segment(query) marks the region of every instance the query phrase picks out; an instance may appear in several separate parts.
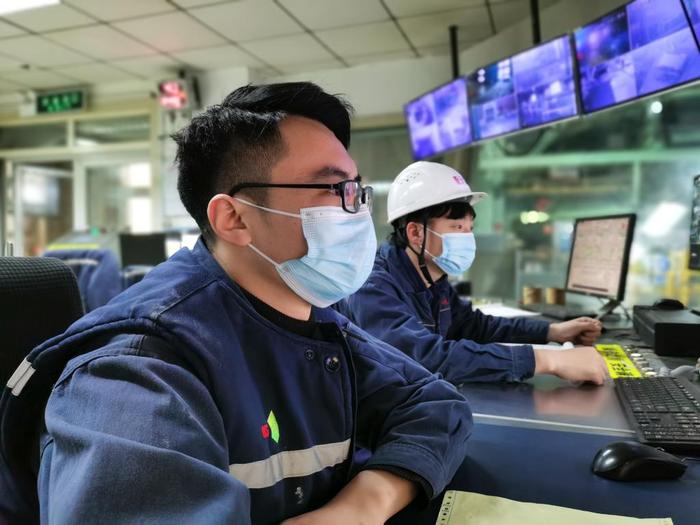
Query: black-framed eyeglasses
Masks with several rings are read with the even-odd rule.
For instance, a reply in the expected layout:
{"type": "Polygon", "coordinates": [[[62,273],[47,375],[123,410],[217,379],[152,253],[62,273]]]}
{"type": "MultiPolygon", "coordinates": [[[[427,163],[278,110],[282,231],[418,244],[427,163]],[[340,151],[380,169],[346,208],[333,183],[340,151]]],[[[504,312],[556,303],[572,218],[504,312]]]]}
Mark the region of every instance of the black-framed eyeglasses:
{"type": "Polygon", "coordinates": [[[346,180],[333,184],[316,184],[310,183],[288,184],[264,183],[243,182],[236,185],[227,193],[232,197],[241,190],[248,188],[278,188],[301,189],[328,189],[341,197],[341,203],[343,210],[349,213],[356,213],[360,211],[362,204],[366,205],[371,213],[373,196],[373,188],[370,186],[362,186],[359,176],[352,180],[346,180]]]}

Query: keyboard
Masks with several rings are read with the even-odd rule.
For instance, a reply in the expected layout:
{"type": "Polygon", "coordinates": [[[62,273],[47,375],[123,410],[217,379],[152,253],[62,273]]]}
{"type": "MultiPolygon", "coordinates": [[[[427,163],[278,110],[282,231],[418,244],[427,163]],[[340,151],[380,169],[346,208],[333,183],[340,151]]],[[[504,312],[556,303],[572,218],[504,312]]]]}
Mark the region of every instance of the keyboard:
{"type": "Polygon", "coordinates": [[[620,378],[615,380],[615,389],[629,422],[632,426],[640,442],[674,452],[700,454],[700,384],[693,383],[684,377],[650,377],[641,379],[620,378]]]}
{"type": "Polygon", "coordinates": [[[560,320],[568,320],[580,317],[591,317],[597,314],[596,312],[579,307],[568,305],[560,305],[552,304],[536,303],[532,304],[522,305],[522,309],[540,313],[545,316],[560,320]]]}

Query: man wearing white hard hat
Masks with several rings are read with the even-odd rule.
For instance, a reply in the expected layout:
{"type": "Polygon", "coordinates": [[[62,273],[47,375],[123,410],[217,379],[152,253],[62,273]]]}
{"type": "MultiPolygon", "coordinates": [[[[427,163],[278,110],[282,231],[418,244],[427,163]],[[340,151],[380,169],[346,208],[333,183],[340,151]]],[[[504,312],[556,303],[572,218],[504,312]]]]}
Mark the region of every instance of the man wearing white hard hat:
{"type": "Polygon", "coordinates": [[[447,275],[460,275],[470,267],[477,252],[472,227],[476,215],[472,206],[488,195],[472,191],[459,172],[445,165],[429,162],[415,162],[403,170],[391,184],[388,199],[388,222],[395,228],[390,240],[379,248],[372,273],[366,283],[338,308],[369,333],[403,351],[431,371],[440,373],[448,380],[456,384],[469,381],[522,381],[537,373],[550,373],[573,381],[589,381],[602,384],[606,375],[606,365],[593,346],[582,346],[562,351],[534,350],[532,344],[553,341],[591,345],[600,334],[601,326],[598,321],[587,318],[552,324],[539,320],[498,318],[473,310],[471,304],[462,300],[447,280],[447,275]],[[507,347],[499,343],[522,343],[507,347]]]}

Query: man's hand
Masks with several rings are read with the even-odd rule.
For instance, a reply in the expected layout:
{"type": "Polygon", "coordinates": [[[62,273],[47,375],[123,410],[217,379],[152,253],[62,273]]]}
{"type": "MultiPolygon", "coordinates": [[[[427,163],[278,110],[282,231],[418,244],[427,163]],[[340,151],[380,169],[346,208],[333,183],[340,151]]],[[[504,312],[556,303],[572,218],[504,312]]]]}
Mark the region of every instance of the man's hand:
{"type": "Polygon", "coordinates": [[[378,470],[363,470],[329,502],[319,509],[284,521],[281,525],[325,525],[331,523],[341,525],[378,525],[383,524],[392,516],[408,504],[415,496],[418,490],[416,484],[386,471],[378,470]]]}
{"type": "Polygon", "coordinates": [[[558,323],[554,323],[549,326],[548,337],[549,341],[563,342],[570,341],[579,344],[588,346],[593,344],[601,334],[602,329],[602,325],[600,321],[586,317],[581,317],[569,321],[558,323]]]}
{"type": "Polygon", "coordinates": [[[598,385],[602,385],[608,375],[607,365],[602,357],[594,347],[577,347],[569,350],[557,350],[535,349],[535,374],[552,374],[564,379],[577,382],[586,381],[592,382],[598,385]]]}

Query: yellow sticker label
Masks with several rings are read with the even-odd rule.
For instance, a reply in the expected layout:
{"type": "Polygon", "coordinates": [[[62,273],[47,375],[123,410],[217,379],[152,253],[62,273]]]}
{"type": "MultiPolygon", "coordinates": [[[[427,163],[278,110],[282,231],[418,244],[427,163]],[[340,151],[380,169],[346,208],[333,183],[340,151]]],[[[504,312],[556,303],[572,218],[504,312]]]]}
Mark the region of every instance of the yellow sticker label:
{"type": "Polygon", "coordinates": [[[627,355],[621,346],[616,344],[599,344],[595,347],[605,360],[610,374],[611,378],[641,378],[642,375],[633,362],[627,355]]]}

